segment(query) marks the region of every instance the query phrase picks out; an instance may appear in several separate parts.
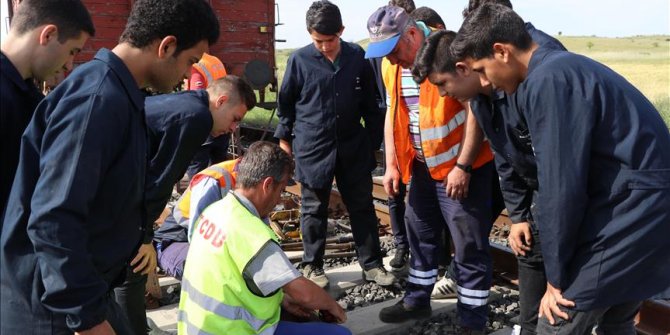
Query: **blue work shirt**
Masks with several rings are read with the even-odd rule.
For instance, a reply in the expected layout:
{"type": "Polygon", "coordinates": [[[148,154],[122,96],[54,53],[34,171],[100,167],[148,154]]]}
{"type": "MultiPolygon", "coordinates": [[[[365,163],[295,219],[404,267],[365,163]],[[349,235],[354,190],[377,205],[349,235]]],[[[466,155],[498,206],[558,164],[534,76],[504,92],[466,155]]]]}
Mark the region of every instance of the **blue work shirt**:
{"type": "Polygon", "coordinates": [[[128,261],[139,245],[146,218],[144,198],[147,151],[143,94],[123,61],[107,49],[101,49],[93,60],[78,67],[39,104],[31,121],[22,138],[19,164],[8,203],[0,240],[0,305],[2,309],[0,334],[19,334],[26,328],[32,329],[34,334],[51,333],[53,325],[65,322],[72,332],[90,328],[105,320],[108,293],[114,284],[122,280],[128,261]]]}
{"type": "Polygon", "coordinates": [[[577,310],[588,310],[641,300],[654,296],[670,297],[670,249],[667,244],[670,230],[670,133],[656,109],[641,93],[621,76],[600,63],[580,55],[540,47],[532,53],[527,76],[511,98],[512,106],[523,116],[527,123],[537,166],[538,187],[532,214],[538,224],[548,282],[562,290],[564,297],[575,302],[577,310]]]}
{"type": "MultiPolygon", "coordinates": [[[[149,138],[150,161],[147,176],[147,210],[149,225],[144,238],[144,243],[150,243],[153,238],[153,223],[161,214],[170,198],[174,184],[180,180],[186,171],[189,163],[202,144],[206,141],[212,129],[213,121],[209,106],[209,93],[205,90],[190,90],[177,93],[154,96],[146,98],[146,115],[149,138]]],[[[159,235],[168,228],[165,224],[155,233],[159,235]]]]}
{"type": "Polygon", "coordinates": [[[3,137],[0,146],[0,218],[7,202],[19,159],[19,153],[21,137],[33,114],[35,107],[44,97],[35,85],[32,78],[24,80],[18,70],[4,54],[0,52],[0,133],[3,137]]]}
{"type": "Polygon", "coordinates": [[[353,173],[370,173],[375,166],[374,150],[380,147],[383,134],[383,123],[384,113],[377,107],[374,74],[369,62],[364,59],[364,52],[361,47],[352,43],[341,41],[341,50],[336,63],[337,67],[332,63],[311,44],[297,50],[289,57],[285,74],[278,97],[278,111],[279,123],[275,132],[275,138],[292,141],[293,154],[296,163],[295,179],[313,188],[324,188],[331,186],[337,161],[353,173]],[[365,128],[361,123],[361,117],[365,123],[365,128]]]}
{"type": "MultiPolygon", "coordinates": [[[[473,113],[488,140],[495,155],[496,170],[500,178],[500,186],[510,218],[514,223],[533,221],[530,209],[533,201],[533,194],[537,189],[537,169],[526,122],[520,114],[509,106],[508,96],[503,91],[493,91],[491,97],[481,94],[471,100],[470,105],[473,113]]],[[[525,26],[533,41],[539,45],[556,50],[566,50],[564,46],[555,38],[534,27],[531,23],[527,22],[525,26]]]]}

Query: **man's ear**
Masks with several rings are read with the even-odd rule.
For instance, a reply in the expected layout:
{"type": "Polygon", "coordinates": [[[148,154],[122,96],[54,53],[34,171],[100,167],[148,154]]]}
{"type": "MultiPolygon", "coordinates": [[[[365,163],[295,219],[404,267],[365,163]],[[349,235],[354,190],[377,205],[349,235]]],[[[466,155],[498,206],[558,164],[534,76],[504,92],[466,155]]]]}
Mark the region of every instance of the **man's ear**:
{"type": "Polygon", "coordinates": [[[471,73],[472,72],[471,69],[465,62],[460,61],[455,64],[456,71],[460,76],[464,77],[468,77],[471,73]]]}
{"type": "Polygon", "coordinates": [[[229,97],[225,95],[222,95],[218,97],[215,104],[217,108],[219,107],[229,100],[229,97]]]}
{"type": "Polygon", "coordinates": [[[511,50],[509,45],[508,44],[500,43],[494,43],[493,48],[493,58],[505,62],[503,63],[508,63],[509,61],[511,50]]]}
{"type": "Polygon", "coordinates": [[[268,176],[269,177],[265,177],[262,182],[263,190],[266,193],[270,193],[271,191],[271,187],[274,181],[274,180],[272,177],[268,176]]]}
{"type": "Polygon", "coordinates": [[[57,40],[58,36],[58,30],[57,26],[52,24],[49,24],[44,26],[40,32],[39,39],[39,44],[43,46],[47,45],[49,41],[53,40],[57,40]]]}
{"type": "Polygon", "coordinates": [[[341,37],[342,34],[345,28],[345,26],[342,26],[342,27],[336,35],[339,37],[341,37]]]}
{"type": "Polygon", "coordinates": [[[158,57],[162,59],[173,56],[175,54],[177,47],[177,40],[175,36],[171,35],[165,37],[160,41],[158,51],[158,57]]]}

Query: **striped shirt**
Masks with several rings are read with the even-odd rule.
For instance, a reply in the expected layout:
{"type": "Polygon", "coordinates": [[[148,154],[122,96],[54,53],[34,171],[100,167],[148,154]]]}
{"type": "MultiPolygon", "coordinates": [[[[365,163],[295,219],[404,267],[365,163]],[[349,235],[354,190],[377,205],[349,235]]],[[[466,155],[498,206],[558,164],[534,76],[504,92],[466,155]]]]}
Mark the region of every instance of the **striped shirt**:
{"type": "MultiPolygon", "coordinates": [[[[421,142],[419,124],[419,96],[420,86],[413,79],[411,72],[411,70],[402,68],[401,77],[401,87],[400,100],[405,103],[409,111],[409,124],[410,140],[416,152],[416,159],[423,161],[424,157],[421,146],[421,142]]],[[[387,91],[387,105],[390,105],[390,96],[387,91]]]]}

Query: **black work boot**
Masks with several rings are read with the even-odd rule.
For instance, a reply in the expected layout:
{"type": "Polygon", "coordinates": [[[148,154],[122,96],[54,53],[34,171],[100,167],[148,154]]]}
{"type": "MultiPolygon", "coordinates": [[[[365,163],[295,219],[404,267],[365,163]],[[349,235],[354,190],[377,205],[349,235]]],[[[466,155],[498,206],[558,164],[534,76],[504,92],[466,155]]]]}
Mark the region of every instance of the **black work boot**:
{"type": "Polygon", "coordinates": [[[431,316],[432,310],[430,305],[421,307],[412,307],[408,306],[401,301],[394,305],[384,308],[380,311],[379,316],[380,320],[387,323],[400,323],[410,319],[415,319],[426,318],[431,316]]]}
{"type": "Polygon", "coordinates": [[[405,268],[408,262],[409,254],[409,250],[406,248],[397,248],[393,259],[389,263],[392,268],[393,271],[400,271],[405,268]]]}

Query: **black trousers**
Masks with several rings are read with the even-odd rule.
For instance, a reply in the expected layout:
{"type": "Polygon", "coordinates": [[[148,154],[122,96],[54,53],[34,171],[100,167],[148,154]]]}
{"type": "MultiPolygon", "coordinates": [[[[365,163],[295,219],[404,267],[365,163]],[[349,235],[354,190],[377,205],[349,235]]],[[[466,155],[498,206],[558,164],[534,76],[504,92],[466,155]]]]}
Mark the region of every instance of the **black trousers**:
{"type": "MultiPolygon", "coordinates": [[[[372,195],[372,178],[370,172],[363,169],[358,169],[354,166],[344,166],[338,160],[335,172],[337,186],[350,217],[352,231],[360,266],[366,270],[383,265],[378,232],[378,222],[375,212],[372,195]]],[[[304,250],[303,264],[312,263],[319,266],[323,266],[323,259],[327,229],[328,207],[331,187],[318,189],[302,184],[301,221],[301,226],[304,250]]]]}
{"type": "Polygon", "coordinates": [[[541,243],[537,226],[531,222],[531,229],[532,241],[531,250],[526,252],[526,256],[518,255],[518,266],[520,318],[521,334],[536,334],[536,329],[538,318],[539,306],[542,298],[546,291],[547,283],[542,254],[541,249],[541,243]]]}
{"type": "Polygon", "coordinates": [[[124,282],[121,286],[114,289],[114,296],[116,301],[127,318],[132,332],[130,335],[147,335],[145,296],[145,289],[148,276],[137,273],[133,273],[132,267],[128,267],[126,271],[126,277],[124,282]]]}

